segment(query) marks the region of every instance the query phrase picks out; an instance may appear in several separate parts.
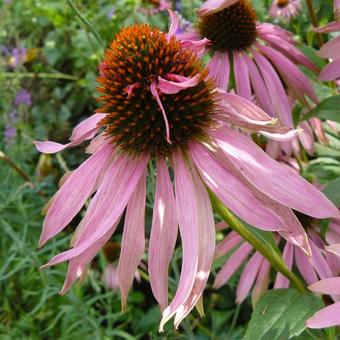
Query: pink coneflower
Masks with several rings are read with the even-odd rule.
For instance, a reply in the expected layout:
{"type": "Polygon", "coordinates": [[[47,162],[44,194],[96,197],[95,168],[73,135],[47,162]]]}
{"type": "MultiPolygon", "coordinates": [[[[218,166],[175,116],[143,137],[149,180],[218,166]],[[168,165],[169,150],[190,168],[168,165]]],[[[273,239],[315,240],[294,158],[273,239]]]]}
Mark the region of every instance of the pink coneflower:
{"type": "Polygon", "coordinates": [[[275,18],[282,18],[286,20],[290,20],[295,17],[296,17],[299,12],[300,12],[302,5],[300,0],[273,0],[272,4],[269,11],[269,15],[275,18]]]}
{"type": "Polygon", "coordinates": [[[292,108],[292,101],[298,100],[308,107],[311,101],[317,103],[318,99],[310,82],[297,65],[303,65],[314,72],[318,72],[318,68],[298,49],[291,33],[274,24],[257,22],[255,10],[248,0],[209,0],[204,3],[198,11],[199,15],[197,26],[197,32],[183,35],[183,38],[198,39],[204,37],[210,40],[209,50],[214,53],[208,66],[218,85],[222,89],[226,89],[230,81],[230,75],[233,74],[235,82],[235,90],[238,95],[253,101],[273,117],[278,117],[287,127],[293,127],[292,108]]]}
{"type": "MultiPolygon", "coordinates": [[[[154,208],[149,247],[149,271],[151,288],[164,313],[160,328],[174,315],[176,327],[195,305],[201,296],[207,281],[215,249],[215,230],[213,213],[206,187],[216,194],[225,205],[246,222],[259,228],[278,231],[290,241],[309,251],[309,245],[304,231],[290,208],[318,218],[336,216],[339,212],[320,192],[302,178],[288,171],[269,156],[246,136],[230,128],[230,124],[260,132],[274,138],[287,139],[296,133],[282,126],[253,104],[242,98],[217,89],[195,53],[189,48],[190,42],[180,42],[173,34],[178,30],[178,20],[171,11],[173,20],[168,34],[146,25],[134,25],[122,30],[107,50],[100,66],[99,86],[101,109],[74,129],[69,143],[64,145],[52,142],[35,142],[40,152],[53,153],[92,139],[87,151],[93,154],[70,175],[52,199],[47,212],[40,241],[40,247],[65,228],[80,210],[88,198],[93,197],[74,235],[71,244],[72,248],[54,257],[45,267],[69,260],[69,267],[62,293],[67,292],[75,281],[81,276],[87,265],[110,238],[125,210],[125,219],[118,265],[118,281],[124,306],[137,267],[143,255],[145,246],[144,217],[146,194],[146,175],[148,162],[155,158],[157,173],[154,208]],[[183,254],[181,275],[174,299],[168,304],[168,269],[177,237],[177,226],[179,226],[183,254]],[[168,168],[169,164],[173,170],[175,187],[173,188],[168,168]]],[[[198,48],[194,42],[191,48],[198,48]]]]}
{"type": "MultiPolygon", "coordinates": [[[[233,250],[235,250],[219,271],[214,282],[214,287],[218,288],[227,283],[234,273],[245,263],[246,263],[241,275],[236,292],[236,302],[241,304],[252,290],[252,300],[254,304],[258,299],[268,288],[270,281],[270,275],[271,267],[269,263],[261,254],[257,252],[235,232],[231,231],[222,241],[217,244],[215,254],[215,259],[223,256],[233,250]]],[[[277,243],[284,242],[283,251],[283,258],[288,268],[292,270],[294,266],[309,285],[314,283],[321,279],[330,278],[339,274],[340,270],[340,258],[328,252],[325,252],[325,246],[333,243],[325,243],[319,235],[320,231],[315,220],[302,214],[296,214],[307,231],[311,248],[311,256],[309,257],[298,247],[283,240],[277,235],[276,239],[277,243]]],[[[340,229],[338,225],[332,223],[329,227],[326,238],[327,241],[340,242],[340,229]]],[[[276,289],[289,287],[289,281],[281,273],[277,273],[273,288],[276,289]]],[[[218,224],[217,229],[225,228],[226,224],[218,224]]]]}
{"type": "MultiPolygon", "coordinates": [[[[323,81],[331,81],[336,80],[340,78],[340,36],[337,36],[322,46],[322,47],[318,53],[321,57],[325,58],[330,59],[330,63],[324,67],[319,76],[319,79],[323,81]]],[[[325,26],[321,28],[316,28],[312,29],[316,32],[325,33],[340,32],[340,0],[334,0],[334,13],[336,21],[331,22],[325,26]]]]}

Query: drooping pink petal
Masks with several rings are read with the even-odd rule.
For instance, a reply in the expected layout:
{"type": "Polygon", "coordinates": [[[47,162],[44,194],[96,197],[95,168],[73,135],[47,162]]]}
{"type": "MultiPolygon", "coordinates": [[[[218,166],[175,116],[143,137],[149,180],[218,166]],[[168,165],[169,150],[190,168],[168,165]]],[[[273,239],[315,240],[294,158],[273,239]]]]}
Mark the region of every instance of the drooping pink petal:
{"type": "Polygon", "coordinates": [[[248,187],[247,187],[236,177],[229,171],[222,166],[204,147],[197,143],[190,145],[189,149],[194,162],[205,183],[226,206],[237,215],[248,223],[267,230],[280,230],[280,220],[277,216],[258,200],[248,187]]]}
{"type": "Polygon", "coordinates": [[[236,93],[242,97],[248,100],[251,100],[251,90],[248,70],[247,65],[247,63],[245,62],[243,53],[239,52],[233,52],[234,72],[236,87],[236,93]]]}
{"type": "Polygon", "coordinates": [[[333,21],[322,27],[313,27],[313,31],[319,33],[328,33],[340,31],[340,22],[337,22],[333,21]]]}
{"type": "Polygon", "coordinates": [[[291,130],[285,133],[273,133],[265,131],[259,131],[262,135],[272,140],[282,142],[286,142],[291,141],[301,134],[302,132],[302,130],[296,129],[292,130],[291,130]]]}
{"type": "Polygon", "coordinates": [[[247,243],[243,243],[230,257],[223,266],[220,270],[216,276],[213,286],[213,287],[217,289],[219,288],[226,283],[245,260],[253,249],[251,245],[247,243]]]}
{"type": "Polygon", "coordinates": [[[306,121],[304,121],[300,123],[300,126],[303,130],[304,131],[300,133],[299,136],[300,141],[304,148],[307,153],[311,156],[313,155],[315,150],[314,145],[314,138],[313,131],[310,126],[306,121]]]}
{"type": "Polygon", "coordinates": [[[166,113],[163,106],[158,93],[156,81],[153,81],[150,87],[151,92],[152,94],[155,98],[161,110],[163,117],[165,125],[166,131],[166,139],[169,144],[171,144],[170,135],[170,129],[166,113]]]}
{"type": "Polygon", "coordinates": [[[313,87],[307,77],[302,73],[297,66],[292,63],[289,59],[279,52],[268,46],[257,44],[258,47],[273,64],[277,69],[284,80],[287,86],[300,101],[308,106],[308,102],[306,101],[305,96],[307,96],[316,103],[319,102],[313,87]]]}
{"type": "Polygon", "coordinates": [[[319,76],[319,79],[322,81],[330,81],[340,78],[340,59],[338,59],[336,60],[325,66],[325,67],[321,72],[319,76]]]}
{"type": "Polygon", "coordinates": [[[254,287],[252,291],[252,305],[255,306],[258,300],[268,289],[268,287],[270,279],[270,271],[271,267],[268,261],[264,258],[262,260],[261,266],[258,273],[254,287]]]}
{"type": "Polygon", "coordinates": [[[244,240],[236,233],[237,232],[231,231],[223,241],[219,242],[216,246],[214,258],[215,260],[226,254],[244,240]]]}
{"type": "Polygon", "coordinates": [[[250,259],[246,265],[243,271],[238,284],[236,292],[236,303],[240,304],[241,303],[243,302],[251,290],[251,288],[253,285],[260,268],[261,264],[263,260],[263,256],[258,252],[255,252],[250,259]]]}
{"type": "Polygon", "coordinates": [[[118,224],[119,218],[105,234],[101,237],[89,247],[81,254],[77,256],[72,258],[69,263],[67,275],[62,289],[60,292],[62,295],[66,293],[77,279],[81,278],[85,271],[87,266],[106,243],[110,238],[114,232],[118,224]]]}
{"type": "Polygon", "coordinates": [[[253,60],[249,58],[247,54],[244,54],[244,59],[247,65],[247,66],[252,87],[259,105],[263,108],[264,111],[268,113],[272,116],[274,116],[274,110],[270,99],[270,95],[265,83],[256,65],[253,60]]]}
{"type": "Polygon", "coordinates": [[[285,167],[271,158],[260,148],[248,138],[242,134],[226,127],[217,131],[210,131],[225,154],[233,163],[241,174],[253,185],[265,194],[274,200],[286,206],[317,218],[339,217],[339,213],[336,207],[316,188],[301,177],[290,171],[285,167]]]}
{"type": "Polygon", "coordinates": [[[164,324],[178,311],[190,295],[196,278],[199,254],[198,253],[198,230],[199,226],[198,213],[199,213],[197,205],[195,186],[191,173],[181,154],[178,152],[173,154],[173,166],[175,178],[175,190],[177,213],[182,244],[183,253],[180,279],[175,296],[169,306],[163,312],[162,318],[159,329],[163,331],[164,324]]]}
{"type": "Polygon", "coordinates": [[[201,75],[197,74],[193,77],[183,77],[174,75],[174,78],[178,81],[171,81],[163,78],[159,76],[158,79],[158,84],[157,86],[160,91],[166,94],[174,94],[186,89],[192,87],[196,86],[199,83],[201,75]]]}
{"type": "Polygon", "coordinates": [[[308,121],[312,127],[313,130],[315,134],[321,143],[328,143],[328,139],[325,133],[322,122],[319,118],[315,117],[312,118],[308,120],[308,121]]]}
{"type": "Polygon", "coordinates": [[[259,34],[259,37],[271,45],[272,47],[281,52],[293,62],[293,63],[302,65],[308,68],[312,71],[316,73],[320,71],[318,67],[308,58],[292,43],[275,34],[259,34]]]}
{"type": "Polygon", "coordinates": [[[340,295],[340,277],[334,277],[332,278],[328,278],[314,283],[308,287],[308,289],[315,293],[332,295],[340,295]]]}
{"type": "Polygon", "coordinates": [[[209,276],[210,271],[214,255],[215,247],[215,226],[213,212],[208,194],[201,180],[196,171],[192,170],[192,174],[195,186],[198,212],[198,242],[199,240],[198,251],[199,256],[196,277],[191,293],[181,308],[176,313],[174,322],[175,328],[178,328],[179,323],[186,317],[196,304],[201,297],[209,276]]]}
{"type": "MultiPolygon", "coordinates": [[[[85,152],[89,154],[93,154],[103,146],[107,141],[106,137],[105,139],[103,135],[104,134],[99,134],[99,135],[93,138],[88,146],[86,147],[85,152]]],[[[112,149],[114,149],[114,145],[112,143],[112,149]]]]}
{"type": "Polygon", "coordinates": [[[176,205],[173,189],[167,166],[163,158],[157,158],[157,179],[151,232],[149,246],[149,252],[148,269],[152,291],[163,312],[168,303],[168,269],[174,249],[177,237],[178,229],[176,205]]]}
{"type": "Polygon", "coordinates": [[[209,76],[213,79],[214,79],[218,88],[226,90],[228,86],[230,71],[230,66],[228,53],[225,53],[215,52],[208,64],[209,72],[209,76]]]}
{"type": "Polygon", "coordinates": [[[332,272],[327,262],[323,256],[321,251],[312,240],[310,243],[312,251],[312,256],[310,260],[317,273],[320,278],[320,279],[324,279],[332,277],[332,272]]]}
{"type": "Polygon", "coordinates": [[[331,40],[323,45],[318,53],[319,56],[325,58],[338,59],[340,54],[340,37],[336,37],[331,40]]]}
{"type": "MultiPolygon", "coordinates": [[[[282,256],[285,263],[288,268],[291,272],[293,263],[294,247],[289,243],[287,243],[284,248],[282,256]]],[[[274,285],[274,289],[287,288],[289,287],[289,280],[284,276],[280,273],[277,273],[274,285]]]]}
{"type": "Polygon", "coordinates": [[[97,113],[83,121],[75,127],[70,138],[70,142],[66,144],[62,144],[50,141],[40,142],[42,141],[34,141],[35,146],[40,152],[48,154],[55,153],[59,152],[69,147],[75,146],[80,144],[84,141],[93,138],[99,129],[98,125],[99,121],[103,119],[106,114],[102,113],[97,113]]]}
{"type": "Polygon", "coordinates": [[[179,27],[179,19],[177,13],[176,13],[170,9],[167,9],[170,16],[171,23],[169,28],[168,35],[169,37],[174,36],[179,27]]]}
{"type": "Polygon", "coordinates": [[[307,327],[312,328],[325,328],[340,325],[340,302],[337,302],[327,307],[322,309],[309,319],[308,319],[306,323],[307,327]]]}
{"type": "Polygon", "coordinates": [[[148,156],[143,156],[138,159],[132,159],[127,156],[119,156],[108,169],[102,182],[90,204],[84,217],[84,225],[78,237],[74,242],[75,247],[56,256],[43,267],[48,267],[66,261],[83,253],[108,232],[112,226],[120,217],[123,212],[143,173],[148,160],[148,156]]]}
{"type": "Polygon", "coordinates": [[[317,281],[318,279],[317,275],[315,271],[312,266],[310,258],[307,257],[305,253],[303,253],[300,249],[296,247],[294,250],[295,254],[295,259],[296,265],[299,271],[306,282],[307,284],[311,284],[317,281]]]}
{"type": "Polygon", "coordinates": [[[145,213],[146,191],[146,174],[144,169],[144,174],[142,175],[136,188],[127,206],[121,246],[121,250],[117,269],[118,279],[118,283],[121,293],[121,297],[122,309],[125,310],[128,293],[132,285],[135,273],[142,258],[144,253],[145,243],[144,227],[145,223],[145,213]]]}
{"type": "Polygon", "coordinates": [[[262,76],[266,85],[267,89],[270,94],[269,98],[272,104],[273,112],[274,116],[280,119],[284,125],[293,128],[294,126],[291,113],[291,105],[288,99],[286,92],[280,79],[272,65],[263,55],[253,50],[252,53],[255,59],[255,61],[262,76]]]}
{"type": "Polygon", "coordinates": [[[198,10],[198,15],[202,17],[205,16],[212,14],[228,7],[234,4],[240,0],[206,0],[198,10]]]}
{"type": "Polygon", "coordinates": [[[85,161],[79,168],[72,172],[63,185],[55,195],[45,217],[43,229],[39,242],[39,248],[51,238],[60,232],[67,226],[82,207],[93,191],[98,178],[107,161],[109,161],[112,152],[112,148],[110,144],[106,144],[99,150],[85,161]]]}

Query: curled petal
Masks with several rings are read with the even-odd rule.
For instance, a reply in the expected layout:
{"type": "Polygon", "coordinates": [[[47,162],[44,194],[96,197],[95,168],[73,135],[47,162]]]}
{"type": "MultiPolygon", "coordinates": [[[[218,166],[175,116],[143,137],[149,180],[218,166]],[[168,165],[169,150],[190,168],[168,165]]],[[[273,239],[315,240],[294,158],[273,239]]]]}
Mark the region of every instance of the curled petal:
{"type": "Polygon", "coordinates": [[[50,141],[40,142],[42,141],[34,141],[35,146],[40,152],[48,154],[55,153],[59,152],[69,147],[75,146],[80,144],[84,141],[93,138],[99,129],[98,125],[99,121],[103,119],[106,114],[102,113],[98,113],[93,115],[79,124],[75,127],[70,138],[70,142],[66,144],[62,144],[50,141]]]}
{"type": "Polygon", "coordinates": [[[193,77],[185,77],[173,75],[172,78],[173,78],[178,81],[173,81],[167,80],[159,76],[158,79],[159,82],[157,86],[160,91],[166,94],[174,94],[186,89],[192,87],[196,86],[199,83],[200,79],[200,74],[197,74],[193,77]]]}
{"type": "Polygon", "coordinates": [[[204,54],[207,47],[207,46],[211,45],[211,41],[209,39],[205,38],[198,40],[190,40],[182,39],[181,42],[181,46],[184,48],[188,48],[199,56],[201,56],[204,54]]]}
{"type": "Polygon", "coordinates": [[[177,13],[176,13],[170,9],[167,9],[171,19],[171,22],[170,27],[168,32],[168,36],[170,37],[174,35],[177,31],[179,27],[179,19],[177,13]]]}

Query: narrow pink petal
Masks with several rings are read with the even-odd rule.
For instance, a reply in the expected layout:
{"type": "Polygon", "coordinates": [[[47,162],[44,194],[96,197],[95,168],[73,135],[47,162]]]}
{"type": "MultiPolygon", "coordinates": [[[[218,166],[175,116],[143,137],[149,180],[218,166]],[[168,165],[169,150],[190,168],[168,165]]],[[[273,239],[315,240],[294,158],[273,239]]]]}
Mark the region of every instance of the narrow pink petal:
{"type": "Polygon", "coordinates": [[[198,230],[199,226],[198,213],[199,213],[197,205],[195,187],[192,176],[182,156],[179,152],[173,155],[173,166],[175,178],[175,191],[179,228],[182,241],[183,254],[181,272],[179,283],[175,296],[169,306],[163,312],[162,318],[159,329],[163,331],[164,324],[178,311],[189,296],[192,290],[196,278],[199,254],[198,253],[198,230]]]}
{"type": "MultiPolygon", "coordinates": [[[[287,243],[284,248],[282,256],[285,263],[288,268],[291,272],[293,263],[294,247],[289,243],[287,243]]],[[[277,273],[274,285],[274,289],[287,288],[289,287],[289,280],[284,276],[280,273],[277,273]]]]}
{"type": "Polygon", "coordinates": [[[216,84],[218,88],[226,90],[228,86],[230,71],[230,66],[228,53],[225,53],[215,52],[208,64],[209,71],[209,75],[216,83],[216,84]]]}
{"type": "Polygon", "coordinates": [[[247,65],[247,63],[245,62],[243,54],[239,52],[233,52],[234,72],[236,87],[236,93],[244,98],[248,100],[251,100],[251,91],[249,75],[247,65]]]}
{"type": "Polygon", "coordinates": [[[42,141],[34,141],[35,146],[40,152],[48,154],[55,153],[59,152],[69,147],[79,145],[84,141],[93,138],[97,132],[99,128],[96,124],[105,117],[105,114],[98,114],[93,115],[79,124],[75,127],[72,134],[70,138],[71,142],[66,144],[62,144],[50,141],[40,142],[42,141]]]}
{"type": "Polygon", "coordinates": [[[324,33],[328,33],[340,31],[340,22],[337,22],[333,21],[322,27],[314,27],[313,30],[315,32],[324,33]]]}
{"type": "Polygon", "coordinates": [[[277,69],[284,80],[287,86],[299,100],[308,105],[308,103],[304,97],[307,96],[316,103],[318,103],[318,99],[312,85],[304,73],[285,56],[281,53],[276,51],[272,48],[263,45],[257,44],[258,48],[264,53],[277,69]]]}
{"type": "Polygon", "coordinates": [[[246,265],[243,271],[238,284],[236,292],[236,304],[237,302],[239,304],[243,302],[249,293],[250,292],[260,268],[261,264],[263,260],[263,256],[259,253],[255,252],[250,259],[246,265]]]}
{"type": "Polygon", "coordinates": [[[194,162],[207,186],[211,189],[223,203],[237,215],[248,223],[256,226],[262,229],[269,230],[279,230],[281,222],[274,212],[271,211],[259,201],[248,187],[243,184],[240,180],[227,169],[220,164],[218,162],[204,147],[197,143],[190,145],[190,152],[194,162]]]}
{"type": "Polygon", "coordinates": [[[116,222],[106,233],[90,246],[81,254],[77,256],[72,258],[69,263],[67,275],[62,289],[60,292],[62,295],[66,293],[77,279],[81,278],[84,273],[85,273],[86,267],[92,260],[100,250],[107,242],[110,238],[114,232],[118,224],[119,220],[116,221],[116,222]]]}
{"type": "Polygon", "coordinates": [[[318,118],[314,117],[308,120],[308,121],[312,127],[313,130],[315,134],[321,143],[328,143],[328,139],[325,133],[325,132],[322,121],[318,118]]]}
{"type": "Polygon", "coordinates": [[[340,277],[334,277],[332,278],[328,278],[314,283],[308,287],[308,289],[315,293],[332,295],[332,294],[336,295],[340,295],[340,277]]]}
{"type": "Polygon", "coordinates": [[[212,14],[228,7],[234,4],[240,0],[206,0],[198,10],[198,15],[200,16],[204,16],[212,14]]]}
{"type": "Polygon", "coordinates": [[[91,202],[84,217],[84,225],[78,237],[75,241],[75,247],[56,256],[44,266],[47,267],[66,261],[83,253],[108,232],[112,226],[121,216],[143,173],[148,160],[147,156],[140,159],[133,160],[128,157],[120,156],[109,168],[97,192],[91,202]]]}
{"type": "Polygon", "coordinates": [[[155,98],[161,110],[163,117],[165,125],[166,131],[166,139],[169,144],[171,144],[170,135],[170,129],[166,113],[163,106],[158,93],[156,81],[153,81],[150,87],[151,92],[152,94],[155,98]]]}
{"type": "Polygon", "coordinates": [[[225,128],[218,131],[211,131],[219,145],[225,154],[238,169],[241,174],[257,188],[272,199],[282,204],[316,218],[339,217],[338,209],[316,188],[301,177],[295,174],[271,158],[260,148],[247,137],[238,132],[228,128],[225,128]]]}
{"type": "Polygon", "coordinates": [[[272,140],[268,140],[267,144],[266,145],[266,153],[272,158],[277,160],[281,155],[282,154],[280,144],[279,142],[272,140]]]}
{"type": "Polygon", "coordinates": [[[145,213],[146,191],[146,174],[144,170],[144,174],[141,177],[137,186],[127,206],[121,246],[121,250],[117,270],[118,280],[118,284],[120,288],[121,294],[122,309],[125,310],[128,293],[132,285],[135,273],[142,258],[144,253],[145,243],[144,227],[145,225],[145,213]]]}
{"type": "Polygon", "coordinates": [[[325,249],[329,252],[334,254],[340,257],[340,244],[333,244],[329,246],[324,247],[326,248],[325,249]]]}
{"type": "Polygon", "coordinates": [[[195,184],[198,214],[198,233],[199,237],[198,252],[199,256],[196,277],[190,296],[186,300],[182,307],[176,313],[174,322],[175,328],[178,328],[179,323],[185,318],[194,307],[202,295],[208,279],[215,251],[215,226],[213,212],[209,196],[201,180],[196,171],[192,170],[192,174],[195,184]]]}
{"type": "Polygon", "coordinates": [[[333,276],[332,272],[326,260],[323,256],[321,251],[312,240],[310,243],[312,251],[312,256],[310,260],[318,275],[321,279],[324,279],[329,278],[333,276]]]}
{"type": "Polygon", "coordinates": [[[268,113],[272,116],[274,116],[274,110],[270,98],[270,93],[266,86],[265,82],[253,60],[248,57],[247,54],[244,54],[244,59],[247,65],[248,70],[251,84],[260,107],[262,107],[264,111],[268,113]]]}
{"type": "Polygon", "coordinates": [[[243,243],[230,257],[223,266],[220,270],[216,276],[213,286],[213,287],[217,289],[219,288],[227,282],[235,272],[238,268],[239,269],[242,264],[246,259],[253,249],[251,245],[247,243],[243,243]]]}
{"type": "Polygon", "coordinates": [[[118,284],[117,269],[116,267],[111,264],[108,264],[105,268],[102,276],[102,280],[105,285],[109,288],[113,290],[115,290],[119,288],[118,284]]]}
{"type": "Polygon", "coordinates": [[[296,265],[300,273],[306,282],[307,284],[311,284],[317,281],[318,279],[317,275],[311,263],[310,258],[307,257],[306,254],[296,247],[294,250],[295,252],[295,259],[296,265]]]}
{"type": "Polygon", "coordinates": [[[314,315],[314,316],[307,320],[306,325],[310,328],[324,328],[329,327],[336,326],[340,325],[340,302],[337,302],[327,307],[322,309],[314,315]]]}
{"type": "Polygon", "coordinates": [[[280,79],[272,65],[263,55],[255,51],[252,52],[259,70],[263,78],[267,88],[269,94],[270,94],[269,98],[272,104],[273,112],[274,116],[280,119],[284,125],[293,128],[294,126],[291,111],[291,105],[288,99],[286,92],[280,79]]]}
{"type": "Polygon", "coordinates": [[[223,256],[233,249],[235,247],[244,240],[238,234],[232,231],[227,236],[223,241],[219,242],[216,246],[215,252],[214,259],[217,259],[223,256]]]}
{"type": "Polygon", "coordinates": [[[266,259],[263,258],[262,261],[254,287],[252,291],[252,305],[255,306],[259,298],[268,290],[268,286],[270,281],[270,273],[271,267],[269,263],[266,259]]]}
{"type": "Polygon", "coordinates": [[[314,146],[315,144],[313,131],[310,126],[306,121],[300,123],[300,126],[303,130],[304,131],[300,133],[299,136],[300,141],[306,152],[311,156],[313,155],[315,150],[314,146]]]}
{"type": "Polygon", "coordinates": [[[176,35],[175,34],[179,27],[179,19],[177,13],[176,13],[170,9],[167,9],[170,16],[171,22],[168,33],[169,38],[170,37],[174,35],[176,35]]]}
{"type": "Polygon", "coordinates": [[[295,129],[293,130],[291,130],[285,133],[273,133],[265,131],[259,131],[262,135],[270,139],[275,141],[284,142],[291,141],[303,133],[301,130],[295,129]]]}
{"type": "MultiPolygon", "coordinates": [[[[92,139],[89,145],[86,147],[85,152],[91,154],[95,153],[100,148],[108,141],[106,140],[108,139],[104,138],[103,134],[100,134],[92,139]]],[[[114,146],[112,143],[112,148],[114,148],[114,146]]]]}
{"type": "Polygon", "coordinates": [[[319,79],[322,81],[330,81],[340,78],[340,59],[338,59],[336,60],[325,66],[325,67],[321,72],[319,76],[319,79]]]}
{"type": "Polygon", "coordinates": [[[112,152],[112,148],[110,144],[106,144],[99,150],[85,161],[79,168],[72,172],[65,182],[56,194],[47,212],[44,222],[43,230],[39,242],[39,248],[51,238],[60,232],[67,226],[82,207],[93,191],[98,178],[107,161],[109,161],[112,152]]]}
{"type": "Polygon", "coordinates": [[[340,38],[339,36],[334,38],[322,46],[322,47],[318,53],[319,56],[325,58],[338,59],[338,58],[340,54],[340,38]]]}
{"type": "Polygon", "coordinates": [[[290,32],[275,24],[267,23],[258,23],[256,27],[257,28],[257,32],[259,36],[263,37],[264,34],[269,34],[273,35],[278,36],[283,39],[292,44],[296,43],[295,42],[293,38],[293,34],[290,32]]]}
{"type": "Polygon", "coordinates": [[[170,81],[159,76],[158,79],[159,82],[157,86],[160,91],[166,94],[174,94],[186,89],[192,87],[196,86],[199,83],[201,75],[197,74],[193,77],[184,77],[176,76],[181,80],[177,82],[173,81],[170,81]]]}
{"type": "Polygon", "coordinates": [[[302,65],[308,68],[312,71],[316,73],[320,71],[318,67],[309,59],[291,42],[286,40],[281,37],[274,34],[263,34],[259,37],[268,43],[275,49],[281,52],[293,62],[293,63],[302,65]]]}
{"type": "Polygon", "coordinates": [[[152,291],[163,312],[168,303],[168,269],[174,249],[177,237],[178,229],[177,221],[176,204],[172,185],[171,181],[165,160],[159,157],[157,160],[157,179],[151,232],[149,246],[149,252],[148,269],[152,291]]]}

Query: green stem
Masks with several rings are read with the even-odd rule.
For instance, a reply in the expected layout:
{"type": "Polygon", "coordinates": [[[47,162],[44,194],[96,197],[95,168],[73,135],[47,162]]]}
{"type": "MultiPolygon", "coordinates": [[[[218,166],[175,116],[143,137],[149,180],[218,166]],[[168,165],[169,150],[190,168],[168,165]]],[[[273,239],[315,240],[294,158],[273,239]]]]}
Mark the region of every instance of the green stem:
{"type": "MultiPolygon", "coordinates": [[[[312,0],[306,0],[306,2],[309,14],[312,24],[314,27],[318,27],[319,26],[317,16],[314,10],[313,4],[312,0]]],[[[319,47],[321,48],[324,43],[323,39],[322,34],[318,33],[316,33],[316,37],[318,42],[319,47]]]]}
{"type": "Polygon", "coordinates": [[[18,166],[17,166],[15,162],[1,151],[0,152],[0,161],[1,159],[4,161],[13,169],[22,177],[25,181],[30,182],[30,179],[28,175],[18,166]]]}
{"type": "Polygon", "coordinates": [[[71,0],[67,0],[67,2],[78,18],[89,30],[93,35],[97,41],[100,47],[102,48],[104,47],[104,43],[102,39],[100,37],[98,33],[95,29],[90,23],[77,8],[76,8],[71,0]]]}
{"type": "Polygon", "coordinates": [[[224,221],[228,223],[229,227],[235,231],[244,239],[254,247],[257,251],[263,255],[275,270],[279,272],[287,278],[288,278],[291,283],[295,285],[298,290],[303,293],[307,291],[305,286],[303,282],[293,273],[288,269],[279,253],[267,244],[263,243],[256,235],[250,232],[248,228],[229,211],[214,194],[210,192],[210,196],[212,204],[214,209],[221,217],[224,221]]]}
{"type": "Polygon", "coordinates": [[[75,76],[69,75],[61,73],[42,73],[26,72],[22,73],[12,72],[1,72],[0,75],[0,79],[1,77],[8,78],[42,78],[57,79],[61,79],[72,80],[76,81],[79,79],[75,76]]]}

